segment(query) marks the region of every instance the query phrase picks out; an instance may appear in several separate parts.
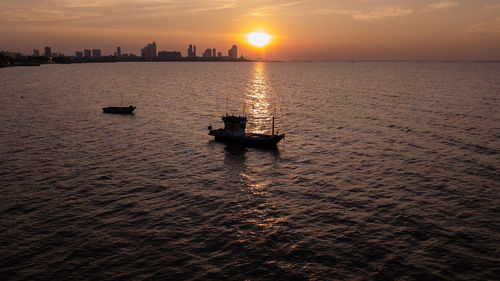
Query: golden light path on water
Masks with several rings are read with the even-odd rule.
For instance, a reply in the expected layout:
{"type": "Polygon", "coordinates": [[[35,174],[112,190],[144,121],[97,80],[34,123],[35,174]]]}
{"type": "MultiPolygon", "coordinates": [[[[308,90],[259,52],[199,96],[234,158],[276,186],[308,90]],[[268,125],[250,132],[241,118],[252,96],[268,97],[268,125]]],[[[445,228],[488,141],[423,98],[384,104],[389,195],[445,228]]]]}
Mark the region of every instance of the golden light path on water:
{"type": "Polygon", "coordinates": [[[271,114],[269,99],[269,90],[270,90],[265,74],[265,65],[261,62],[255,63],[254,78],[251,82],[247,95],[246,102],[250,117],[248,123],[249,132],[256,133],[271,133],[271,114]]]}
{"type": "MultiPolygon", "coordinates": [[[[248,196],[254,198],[259,204],[246,207],[242,209],[242,217],[246,226],[238,229],[238,238],[239,242],[245,244],[251,242],[253,243],[264,244],[268,243],[270,237],[278,232],[286,218],[279,215],[277,203],[274,200],[269,191],[273,184],[272,180],[265,176],[265,168],[260,167],[256,170],[247,163],[242,163],[243,167],[238,173],[240,180],[247,188],[248,196]]],[[[271,118],[273,114],[272,101],[272,93],[270,85],[266,75],[266,65],[260,62],[256,62],[253,71],[253,79],[249,82],[248,90],[245,97],[246,111],[248,118],[247,131],[253,133],[260,133],[271,134],[271,118]]],[[[272,152],[266,151],[263,155],[271,157],[271,159],[275,159],[276,155],[272,152]]],[[[272,264],[276,262],[275,258],[269,257],[265,262],[268,264],[272,264]]]]}

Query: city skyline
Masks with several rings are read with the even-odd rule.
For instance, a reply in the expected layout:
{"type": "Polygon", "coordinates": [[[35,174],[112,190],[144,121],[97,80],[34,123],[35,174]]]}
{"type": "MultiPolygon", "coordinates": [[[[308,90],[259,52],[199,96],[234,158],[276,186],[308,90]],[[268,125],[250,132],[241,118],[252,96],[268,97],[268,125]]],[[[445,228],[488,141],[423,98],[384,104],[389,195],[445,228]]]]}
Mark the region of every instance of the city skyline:
{"type": "MultiPolygon", "coordinates": [[[[134,52],[122,52],[121,46],[116,46],[114,52],[108,54],[103,52],[101,48],[81,48],[69,53],[58,52],[56,48],[54,53],[52,46],[44,46],[44,52],[40,54],[40,47],[35,47],[31,53],[24,53],[16,51],[7,51],[11,53],[20,53],[24,56],[34,56],[57,57],[57,56],[81,58],[109,56],[119,57],[124,56],[130,56],[141,57],[145,59],[151,59],[159,57],[161,53],[166,54],[177,53],[180,58],[227,58],[231,60],[239,59],[238,58],[237,44],[233,44],[231,48],[227,50],[227,55],[223,55],[221,51],[217,52],[217,48],[208,48],[200,55],[196,52],[197,46],[190,43],[185,56],[181,55],[184,53],[180,50],[160,50],[155,41],[145,44],[147,45],[140,49],[139,56],[134,52]]],[[[0,50],[1,51],[5,51],[7,50],[0,50]]]]}
{"type": "Polygon", "coordinates": [[[6,0],[0,3],[0,34],[3,39],[0,45],[1,50],[29,53],[38,46],[58,46],[57,51],[66,54],[72,53],[82,46],[99,46],[103,53],[112,54],[119,45],[126,52],[138,53],[144,42],[154,41],[166,50],[185,50],[184,45],[196,38],[196,45],[223,50],[235,43],[239,46],[239,52],[248,57],[282,60],[500,60],[500,0],[459,1],[439,0],[408,1],[404,0],[362,0],[346,1],[334,0],[274,1],[270,3],[260,0],[249,3],[237,0],[189,1],[170,0],[86,1],[77,0],[65,1],[59,0],[21,1],[6,0]],[[245,34],[258,31],[270,33],[274,37],[270,45],[261,49],[251,45],[246,39],[245,34]]]}

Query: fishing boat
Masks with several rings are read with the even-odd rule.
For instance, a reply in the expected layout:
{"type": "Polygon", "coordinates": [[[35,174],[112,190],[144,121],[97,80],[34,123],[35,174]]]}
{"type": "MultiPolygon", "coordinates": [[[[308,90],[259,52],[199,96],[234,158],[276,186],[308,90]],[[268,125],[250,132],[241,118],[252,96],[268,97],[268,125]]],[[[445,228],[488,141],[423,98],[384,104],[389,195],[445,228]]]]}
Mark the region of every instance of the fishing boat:
{"type": "Polygon", "coordinates": [[[112,107],[107,107],[103,108],[103,113],[122,114],[133,114],[133,112],[136,108],[135,106],[129,105],[128,107],[124,107],[123,104],[123,94],[121,94],[120,106],[112,107]]]}
{"type": "Polygon", "coordinates": [[[272,134],[270,135],[265,134],[249,133],[245,133],[246,126],[247,120],[246,116],[242,116],[228,115],[226,112],[226,116],[223,116],[222,119],[224,123],[224,128],[218,129],[213,129],[211,125],[208,127],[209,135],[215,136],[215,141],[220,141],[224,142],[237,143],[252,146],[258,146],[265,147],[276,146],[278,142],[284,138],[286,134],[274,134],[274,116],[272,119],[272,134]]]}
{"type": "Polygon", "coordinates": [[[121,107],[123,106],[117,107],[107,107],[103,108],[103,112],[105,113],[122,114],[132,114],[136,107],[131,105],[127,107],[121,107]]]}

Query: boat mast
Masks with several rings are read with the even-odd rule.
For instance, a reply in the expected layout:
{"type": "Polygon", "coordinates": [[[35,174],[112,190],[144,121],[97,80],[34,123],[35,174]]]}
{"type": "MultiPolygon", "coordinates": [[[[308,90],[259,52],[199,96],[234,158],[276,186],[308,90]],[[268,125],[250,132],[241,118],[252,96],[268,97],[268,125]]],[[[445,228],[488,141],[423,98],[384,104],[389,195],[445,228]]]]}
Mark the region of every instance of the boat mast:
{"type": "Polygon", "coordinates": [[[228,114],[227,115],[228,106],[228,97],[226,97],[226,117],[228,114]]]}
{"type": "Polygon", "coordinates": [[[274,130],[275,118],[273,115],[272,120],[272,135],[274,135],[274,130]]]}

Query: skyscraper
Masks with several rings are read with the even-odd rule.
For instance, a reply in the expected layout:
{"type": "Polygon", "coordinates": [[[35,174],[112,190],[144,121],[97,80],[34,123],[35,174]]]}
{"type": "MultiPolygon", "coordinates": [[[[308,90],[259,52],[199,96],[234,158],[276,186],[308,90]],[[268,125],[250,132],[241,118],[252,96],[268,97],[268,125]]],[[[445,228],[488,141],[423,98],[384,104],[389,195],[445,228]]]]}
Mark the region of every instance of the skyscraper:
{"type": "Polygon", "coordinates": [[[51,47],[47,46],[44,48],[44,56],[47,57],[51,57],[52,52],[51,51],[51,47]]]}
{"type": "Polygon", "coordinates": [[[152,59],[156,57],[157,55],[156,44],[155,42],[147,44],[144,48],[141,49],[141,56],[145,59],[152,59]]]}
{"type": "Polygon", "coordinates": [[[196,45],[194,45],[194,46],[190,44],[188,50],[188,55],[186,55],[190,58],[195,58],[196,56],[196,45]]]}
{"type": "Polygon", "coordinates": [[[91,57],[91,50],[89,49],[84,49],[84,57],[87,58],[91,57]]]}
{"type": "Polygon", "coordinates": [[[214,47],[212,50],[212,57],[215,58],[216,56],[216,50],[214,47]]]}
{"type": "Polygon", "coordinates": [[[83,52],[79,51],[76,51],[75,53],[75,57],[78,58],[82,58],[83,56],[83,52]]]}
{"type": "Polygon", "coordinates": [[[40,53],[38,49],[34,49],[33,52],[33,56],[36,57],[40,56],[40,53]]]}
{"type": "Polygon", "coordinates": [[[121,55],[121,47],[118,46],[117,49],[116,53],[119,58],[121,55]]]}
{"type": "Polygon", "coordinates": [[[100,57],[101,57],[101,49],[92,49],[92,57],[97,57],[95,58],[100,57]]]}
{"type": "Polygon", "coordinates": [[[207,48],[203,54],[202,56],[205,58],[211,58],[212,54],[212,50],[209,48],[207,48]]]}
{"type": "Polygon", "coordinates": [[[233,45],[231,49],[228,50],[228,58],[231,59],[237,59],[237,46],[235,45],[233,45]]]}

